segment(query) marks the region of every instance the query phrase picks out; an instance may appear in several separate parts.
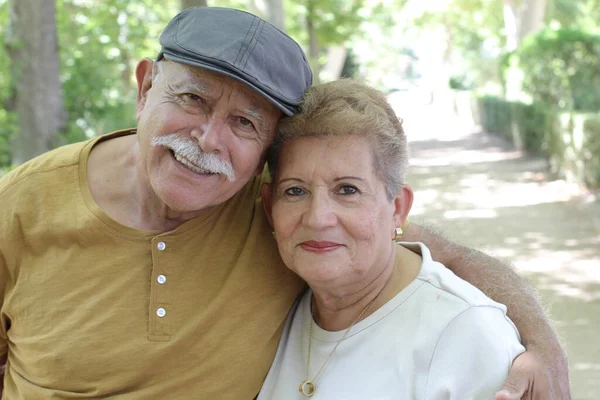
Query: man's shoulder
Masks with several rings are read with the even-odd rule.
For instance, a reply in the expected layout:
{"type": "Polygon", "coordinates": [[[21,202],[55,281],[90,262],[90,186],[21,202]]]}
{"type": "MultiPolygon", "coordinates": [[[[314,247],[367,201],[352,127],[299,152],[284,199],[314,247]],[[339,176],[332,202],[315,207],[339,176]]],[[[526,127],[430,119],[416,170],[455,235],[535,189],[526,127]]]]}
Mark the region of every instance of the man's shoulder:
{"type": "Polygon", "coordinates": [[[120,136],[132,130],[124,130],[93,138],[80,142],[64,145],[40,155],[15,168],[0,179],[0,199],[8,192],[20,187],[27,187],[30,183],[35,186],[38,180],[46,181],[52,178],[47,175],[50,173],[55,173],[70,168],[77,168],[81,159],[82,152],[87,148],[91,147],[98,141],[113,137],[120,136]]]}
{"type": "Polygon", "coordinates": [[[32,159],[11,171],[0,180],[0,197],[10,189],[31,178],[40,178],[44,179],[43,174],[49,172],[55,171],[62,168],[74,166],[78,164],[80,155],[82,150],[92,139],[87,141],[66,145],[47,152],[39,156],[32,159]]]}

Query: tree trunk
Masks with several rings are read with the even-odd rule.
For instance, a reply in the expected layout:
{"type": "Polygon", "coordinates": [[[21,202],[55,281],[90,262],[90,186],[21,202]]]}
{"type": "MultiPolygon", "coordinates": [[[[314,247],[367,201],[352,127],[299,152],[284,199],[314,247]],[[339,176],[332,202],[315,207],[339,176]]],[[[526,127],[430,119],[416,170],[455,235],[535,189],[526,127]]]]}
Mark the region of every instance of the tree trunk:
{"type": "Polygon", "coordinates": [[[283,0],[267,0],[268,8],[268,13],[269,17],[268,18],[269,22],[279,29],[285,32],[285,14],[284,9],[283,0]]]}
{"type": "Polygon", "coordinates": [[[11,6],[11,36],[7,47],[14,67],[16,87],[16,109],[19,121],[18,128],[12,143],[12,163],[18,165],[58,145],[58,134],[64,125],[65,117],[63,107],[59,69],[59,57],[55,13],[55,0],[13,0],[11,6]]]}
{"type": "Polygon", "coordinates": [[[319,46],[318,39],[314,25],[315,14],[314,9],[314,5],[313,0],[308,0],[307,5],[306,26],[309,37],[309,60],[312,68],[313,74],[313,84],[315,85],[320,83],[320,62],[319,58],[320,52],[319,46]]]}
{"type": "Polygon", "coordinates": [[[519,37],[518,28],[518,13],[516,5],[514,0],[504,0],[504,20],[506,39],[506,48],[509,52],[515,50],[518,46],[520,41],[519,37]]]}
{"type": "Polygon", "coordinates": [[[519,41],[521,42],[527,35],[535,33],[543,27],[544,18],[547,4],[547,0],[525,0],[522,6],[519,31],[519,41]]]}
{"type": "Polygon", "coordinates": [[[188,8],[193,7],[207,6],[207,0],[181,0],[181,10],[184,10],[188,8]]]}
{"type": "Polygon", "coordinates": [[[253,14],[269,22],[280,30],[285,32],[285,17],[283,0],[248,0],[248,11],[253,14]]]}
{"type": "Polygon", "coordinates": [[[516,0],[504,0],[504,17],[506,37],[506,47],[508,51],[512,51],[516,49],[522,41],[527,35],[532,34],[539,30],[543,25],[547,4],[547,0],[522,0],[519,7],[516,0]]]}
{"type": "Polygon", "coordinates": [[[128,46],[127,45],[130,34],[129,27],[129,16],[126,11],[122,11],[117,19],[125,21],[119,25],[119,32],[118,41],[121,51],[121,60],[124,66],[124,67],[121,73],[121,79],[123,83],[123,95],[126,97],[135,94],[135,85],[133,85],[133,74],[132,57],[128,46]]]}

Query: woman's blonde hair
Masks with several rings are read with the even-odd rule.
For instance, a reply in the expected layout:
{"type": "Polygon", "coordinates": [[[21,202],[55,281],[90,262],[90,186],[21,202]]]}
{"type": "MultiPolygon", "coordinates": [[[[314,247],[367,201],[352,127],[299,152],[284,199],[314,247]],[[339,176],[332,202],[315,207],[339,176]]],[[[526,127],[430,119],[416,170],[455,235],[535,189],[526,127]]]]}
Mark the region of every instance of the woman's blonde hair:
{"type": "Polygon", "coordinates": [[[278,125],[276,136],[268,154],[268,163],[271,175],[276,180],[279,156],[282,145],[293,139],[301,137],[326,137],[352,135],[364,137],[372,144],[374,170],[385,186],[388,199],[392,200],[404,183],[404,176],[407,165],[407,143],[402,124],[382,93],[368,85],[352,79],[343,79],[310,88],[306,93],[299,113],[290,117],[283,118],[278,125]]]}

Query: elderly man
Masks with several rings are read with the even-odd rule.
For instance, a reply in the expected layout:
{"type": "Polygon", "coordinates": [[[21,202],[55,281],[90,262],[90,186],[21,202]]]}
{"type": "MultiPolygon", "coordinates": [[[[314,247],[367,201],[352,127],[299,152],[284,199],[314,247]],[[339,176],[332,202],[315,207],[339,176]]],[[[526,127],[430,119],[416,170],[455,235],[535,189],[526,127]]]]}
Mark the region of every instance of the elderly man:
{"type": "MultiPolygon", "coordinates": [[[[83,399],[112,397],[119,399],[251,399],[256,395],[268,370],[288,308],[304,285],[282,265],[261,208],[256,206],[265,154],[280,117],[294,113],[311,81],[311,71],[297,43],[261,19],[245,12],[220,8],[187,9],[170,22],[161,37],[162,48],[157,61],[142,59],[137,68],[137,130],[126,130],[56,149],[17,168],[0,182],[0,206],[1,352],[7,356],[3,399],[83,399]]],[[[452,259],[442,259],[462,276],[478,284],[496,300],[506,303],[526,342],[536,339],[507,384],[522,392],[532,385],[546,385],[555,378],[568,382],[565,370],[549,371],[543,365],[556,356],[560,363],[565,358],[535,299],[525,293],[526,287],[506,268],[478,253],[455,246],[452,259]],[[497,276],[506,277],[498,289],[497,276]],[[522,306],[514,308],[513,294],[522,306]]],[[[409,227],[406,240],[424,240],[433,250],[448,247],[448,243],[418,226],[409,227]]]]}

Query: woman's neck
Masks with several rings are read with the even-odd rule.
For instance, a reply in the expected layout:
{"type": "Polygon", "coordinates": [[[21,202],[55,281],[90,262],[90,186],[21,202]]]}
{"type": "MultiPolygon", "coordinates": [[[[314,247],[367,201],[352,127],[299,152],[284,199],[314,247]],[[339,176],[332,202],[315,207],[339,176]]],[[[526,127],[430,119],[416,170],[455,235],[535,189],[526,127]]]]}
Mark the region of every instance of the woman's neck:
{"type": "Polygon", "coordinates": [[[316,322],[321,328],[331,331],[337,331],[349,328],[352,324],[364,319],[373,313],[394,297],[414,280],[420,271],[422,260],[420,256],[401,246],[394,245],[394,249],[388,262],[371,281],[352,286],[346,286],[342,288],[334,288],[329,285],[323,288],[311,286],[313,293],[313,316],[316,322]]]}

